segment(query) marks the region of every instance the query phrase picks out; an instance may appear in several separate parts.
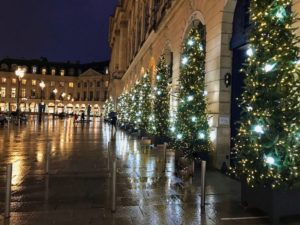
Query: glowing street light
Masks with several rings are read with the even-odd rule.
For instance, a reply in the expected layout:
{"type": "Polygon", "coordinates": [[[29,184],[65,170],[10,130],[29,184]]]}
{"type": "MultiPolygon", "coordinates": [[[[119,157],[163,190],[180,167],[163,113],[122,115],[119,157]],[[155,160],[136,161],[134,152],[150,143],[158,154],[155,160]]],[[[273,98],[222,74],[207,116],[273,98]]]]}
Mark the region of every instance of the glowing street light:
{"type": "Polygon", "coordinates": [[[19,103],[20,95],[20,84],[22,79],[25,75],[26,71],[26,68],[18,67],[16,71],[15,72],[16,77],[17,75],[18,80],[17,97],[17,108],[16,110],[17,114],[17,118],[19,124],[20,121],[20,101],[19,103]]]}

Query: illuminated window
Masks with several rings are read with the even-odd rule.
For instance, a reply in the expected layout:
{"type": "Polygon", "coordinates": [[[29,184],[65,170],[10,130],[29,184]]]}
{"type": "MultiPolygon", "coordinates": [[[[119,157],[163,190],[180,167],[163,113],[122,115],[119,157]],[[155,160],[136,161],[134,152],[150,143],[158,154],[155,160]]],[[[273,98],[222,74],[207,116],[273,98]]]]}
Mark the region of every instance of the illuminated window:
{"type": "Polygon", "coordinates": [[[51,81],[50,84],[51,87],[55,86],[55,81],[51,81]]]}
{"type": "Polygon", "coordinates": [[[43,68],[42,71],[42,75],[46,75],[47,71],[46,68],[43,68]]]}
{"type": "Polygon", "coordinates": [[[21,93],[21,97],[24,98],[26,97],[26,89],[24,88],[22,88],[21,93]]]}
{"type": "Polygon", "coordinates": [[[55,75],[56,74],[56,70],[54,69],[51,70],[51,75],[55,75]]]}
{"type": "Polygon", "coordinates": [[[16,98],[16,88],[12,88],[11,91],[11,96],[12,98],[16,98]]]}
{"type": "Polygon", "coordinates": [[[6,83],[6,78],[3,78],[1,79],[2,83],[6,83]]]}
{"type": "Polygon", "coordinates": [[[60,87],[64,87],[64,82],[59,82],[60,87]]]}
{"type": "Polygon", "coordinates": [[[32,86],[35,86],[36,84],[36,80],[32,80],[32,86]]]}
{"type": "Polygon", "coordinates": [[[26,85],[26,82],[28,82],[24,79],[22,79],[22,84],[25,85],[26,85]]]}
{"type": "Polygon", "coordinates": [[[16,84],[16,79],[14,77],[12,80],[12,84],[16,84]]]}
{"type": "Polygon", "coordinates": [[[6,95],[6,88],[5,87],[1,87],[1,93],[0,94],[3,99],[6,95]]]}
{"type": "Polygon", "coordinates": [[[70,88],[73,88],[74,87],[74,83],[72,82],[70,82],[69,85],[70,88]]]}
{"type": "Polygon", "coordinates": [[[62,69],[60,72],[60,75],[63,76],[65,75],[65,70],[62,69]]]}
{"type": "Polygon", "coordinates": [[[109,83],[108,81],[105,81],[105,87],[108,87],[109,83]]]}
{"type": "Polygon", "coordinates": [[[35,74],[37,73],[37,68],[38,67],[34,66],[32,68],[32,73],[35,74]]]}

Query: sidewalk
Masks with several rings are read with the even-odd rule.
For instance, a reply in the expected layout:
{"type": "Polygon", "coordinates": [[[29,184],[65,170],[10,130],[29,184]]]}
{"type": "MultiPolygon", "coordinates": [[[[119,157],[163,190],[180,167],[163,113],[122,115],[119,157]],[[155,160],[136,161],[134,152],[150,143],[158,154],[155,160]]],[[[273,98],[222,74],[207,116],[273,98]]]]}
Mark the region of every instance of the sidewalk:
{"type": "MultiPolygon", "coordinates": [[[[95,121],[88,126],[80,127],[74,127],[71,119],[64,122],[59,120],[54,124],[48,123],[44,126],[40,127],[29,125],[18,130],[12,130],[8,132],[4,128],[0,128],[0,164],[14,162],[12,205],[11,219],[5,225],[94,225],[188,225],[195,224],[208,225],[258,225],[269,225],[268,219],[260,212],[256,210],[245,210],[240,204],[240,187],[239,182],[227,177],[216,171],[207,171],[207,194],[205,212],[201,211],[200,202],[200,174],[198,168],[192,184],[185,188],[180,179],[174,176],[174,152],[167,152],[167,171],[163,174],[163,151],[156,149],[142,149],[139,142],[118,129],[115,137],[116,145],[115,152],[118,160],[117,195],[117,213],[111,213],[110,206],[110,179],[107,172],[107,142],[111,139],[110,127],[95,121]],[[44,175],[46,144],[47,139],[52,142],[50,169],[50,175],[44,175]]],[[[3,207],[5,171],[0,168],[0,211],[4,211],[3,207]]],[[[283,224],[293,225],[300,224],[300,218],[284,219],[283,224]]]]}

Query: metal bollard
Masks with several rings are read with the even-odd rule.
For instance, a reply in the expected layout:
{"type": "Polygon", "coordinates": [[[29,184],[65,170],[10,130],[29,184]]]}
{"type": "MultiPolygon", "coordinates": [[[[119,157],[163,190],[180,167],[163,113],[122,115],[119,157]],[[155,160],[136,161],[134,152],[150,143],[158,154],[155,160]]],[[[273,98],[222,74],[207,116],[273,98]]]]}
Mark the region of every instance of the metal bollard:
{"type": "Polygon", "coordinates": [[[112,180],[112,197],[111,201],[112,199],[111,211],[114,212],[116,211],[116,172],[117,168],[116,161],[114,158],[113,165],[112,180]]]}
{"type": "Polygon", "coordinates": [[[50,160],[51,145],[51,143],[49,142],[47,143],[46,152],[46,161],[45,170],[45,174],[49,174],[50,160]]]}
{"type": "Polygon", "coordinates": [[[167,171],[166,170],[167,158],[167,152],[166,154],[167,150],[167,144],[165,141],[163,146],[164,152],[164,167],[163,172],[167,171]]]}
{"type": "Polygon", "coordinates": [[[206,161],[202,160],[201,163],[201,208],[204,208],[205,206],[205,183],[206,167],[206,161]]]}
{"type": "Polygon", "coordinates": [[[4,214],[5,218],[9,218],[10,216],[11,197],[11,192],[12,176],[12,164],[8,164],[7,166],[6,177],[6,185],[5,202],[5,212],[4,214]]]}
{"type": "Polygon", "coordinates": [[[109,172],[110,170],[110,163],[111,151],[110,147],[111,149],[111,144],[112,143],[108,142],[107,147],[107,152],[108,150],[107,155],[108,153],[107,158],[107,168],[109,172]]]}

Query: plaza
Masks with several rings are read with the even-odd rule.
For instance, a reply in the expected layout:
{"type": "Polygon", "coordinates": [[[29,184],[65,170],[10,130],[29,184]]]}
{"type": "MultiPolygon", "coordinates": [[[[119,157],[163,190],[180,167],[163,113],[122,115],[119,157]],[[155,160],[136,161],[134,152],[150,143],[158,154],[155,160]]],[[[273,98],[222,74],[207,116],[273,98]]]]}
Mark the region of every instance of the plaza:
{"type": "MultiPolygon", "coordinates": [[[[239,181],[230,178],[217,171],[209,169],[207,173],[205,210],[201,209],[200,170],[196,165],[195,174],[192,182],[185,182],[175,174],[174,159],[174,152],[168,148],[167,155],[166,172],[162,172],[164,168],[163,153],[162,148],[145,148],[136,137],[128,135],[119,129],[113,134],[109,125],[103,123],[99,118],[95,118],[91,123],[81,123],[74,125],[72,119],[58,120],[52,121],[52,117],[46,118],[40,125],[35,117],[31,117],[26,125],[20,126],[0,127],[0,213],[4,212],[5,179],[6,175],[5,167],[8,162],[13,164],[11,215],[3,224],[8,225],[99,225],[103,224],[138,225],[179,225],[183,224],[220,225],[245,224],[250,225],[269,225],[269,219],[260,211],[253,209],[245,209],[241,206],[239,181]],[[111,213],[111,177],[107,169],[107,143],[112,140],[111,160],[117,159],[117,188],[116,213],[111,213]],[[45,174],[47,143],[51,144],[49,167],[49,175],[45,174]]],[[[282,218],[282,224],[294,225],[299,224],[299,216],[286,219],[282,218]]]]}

